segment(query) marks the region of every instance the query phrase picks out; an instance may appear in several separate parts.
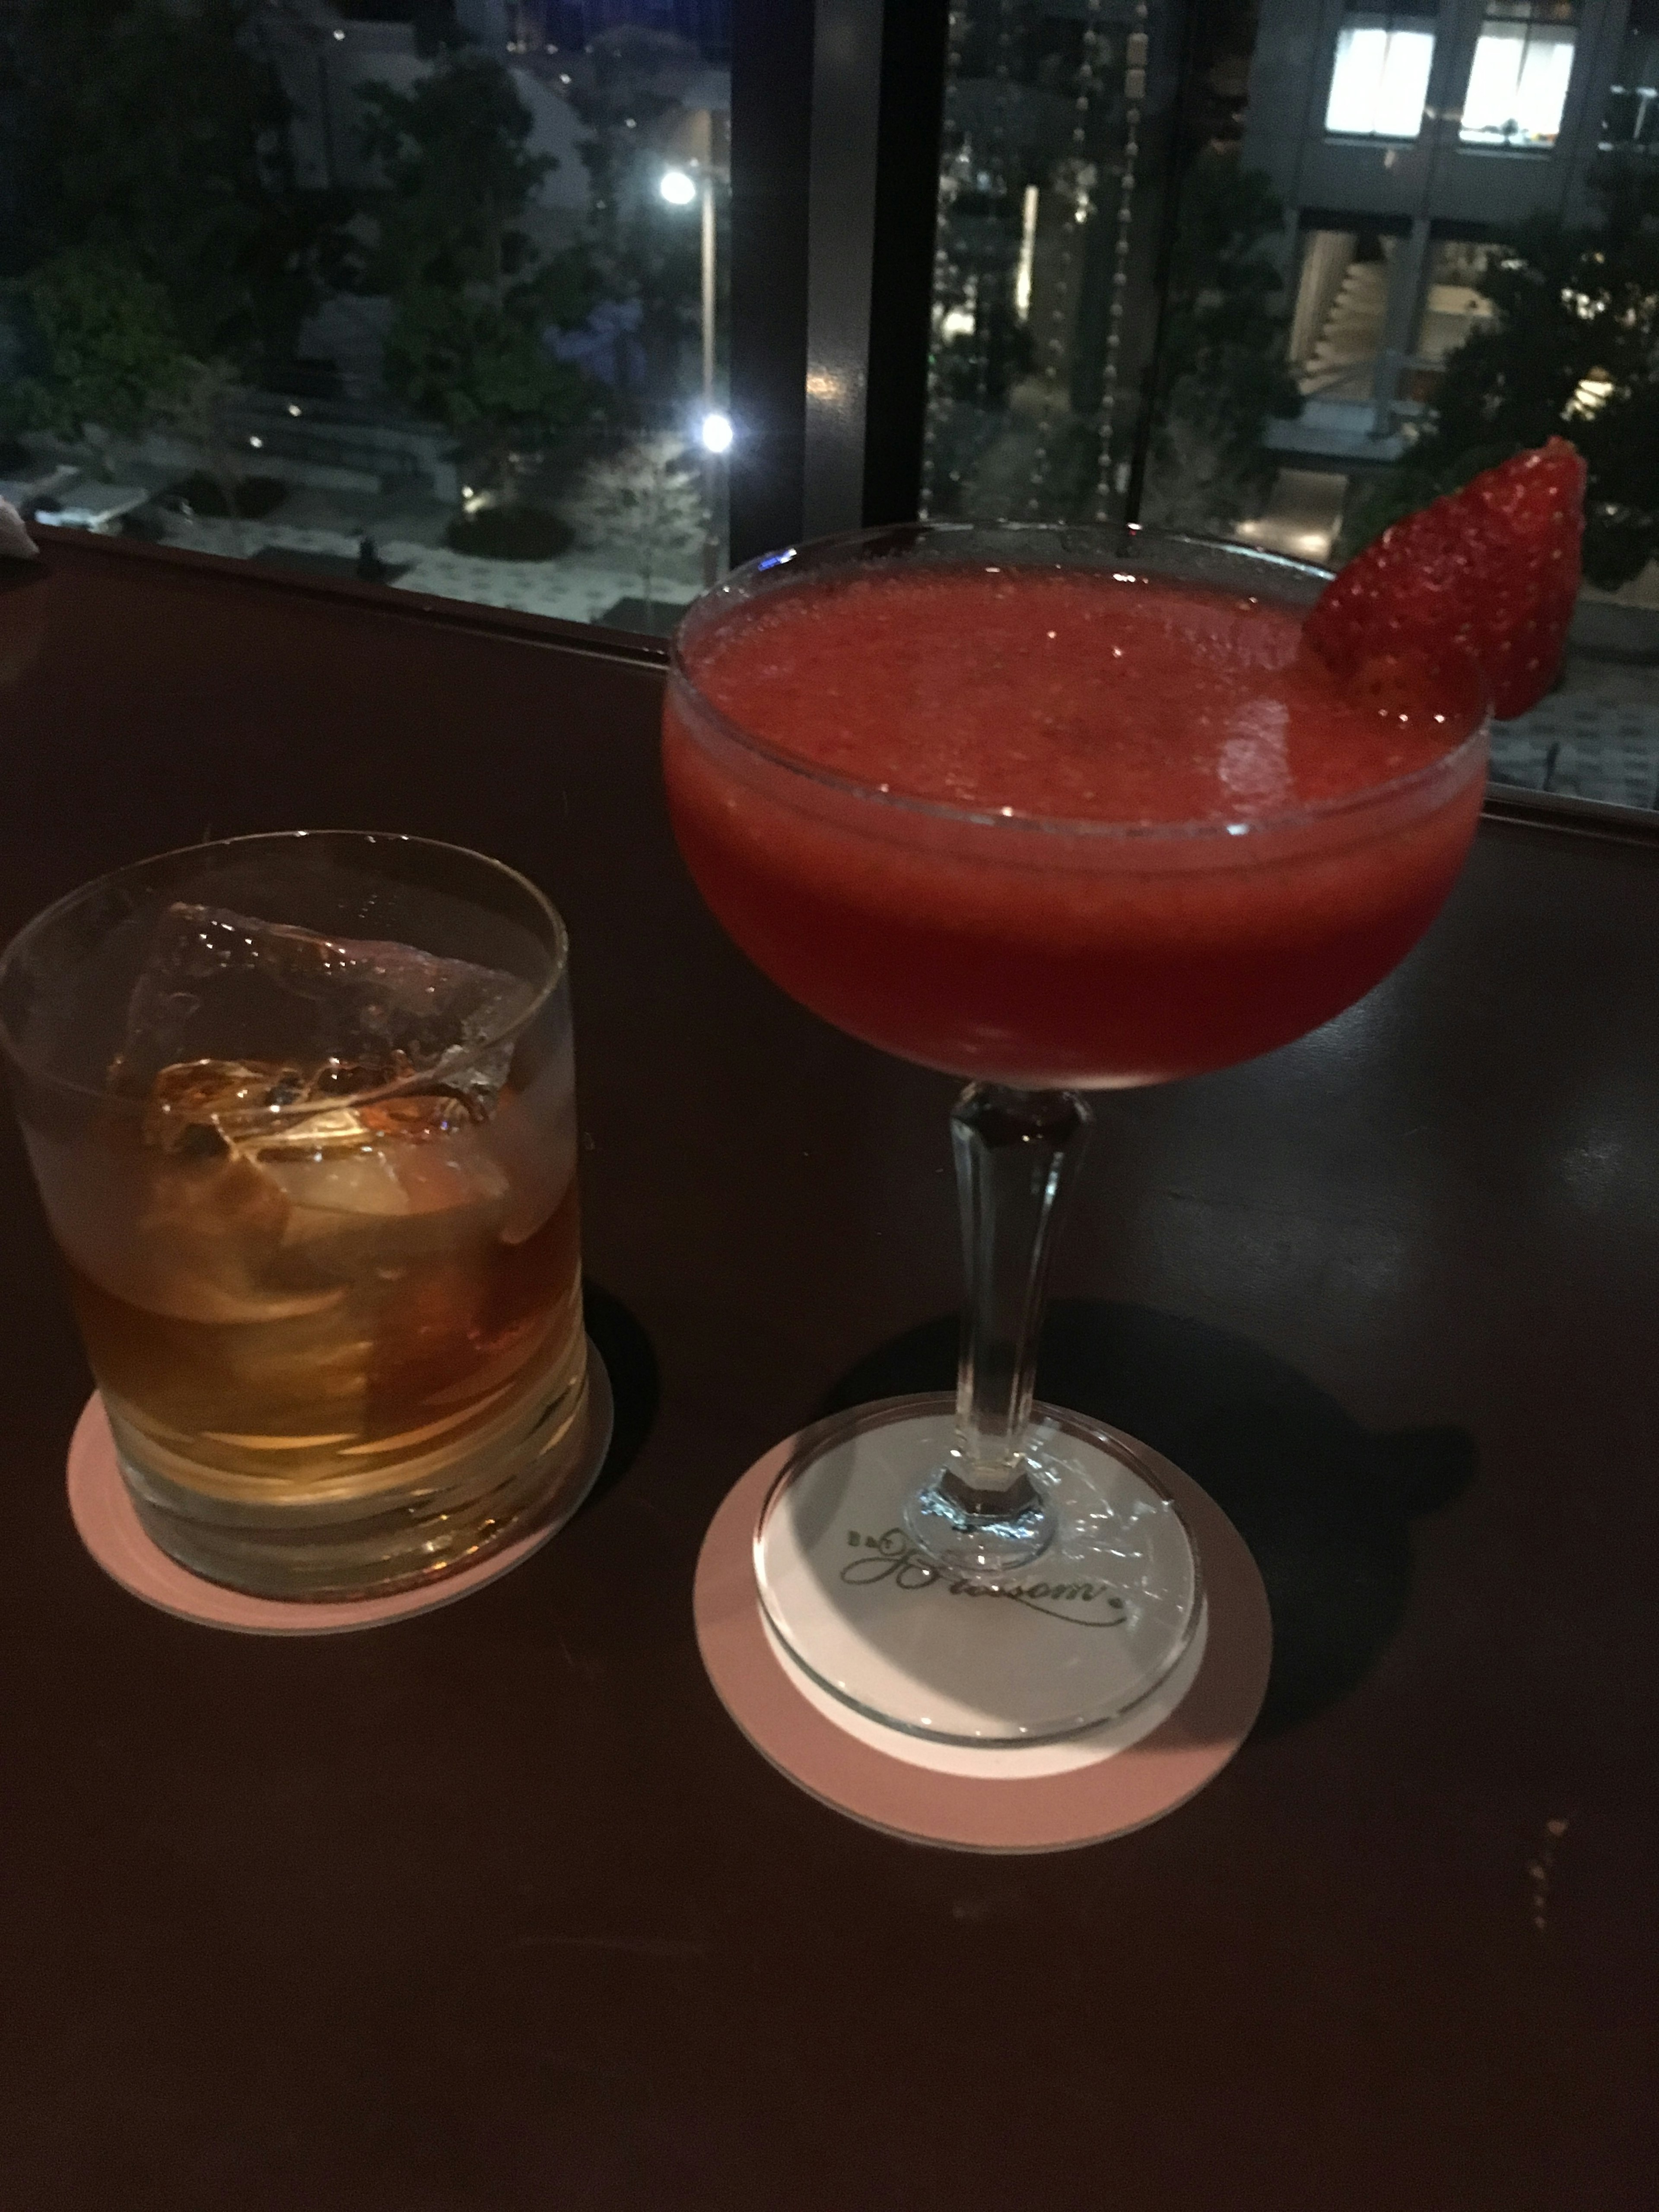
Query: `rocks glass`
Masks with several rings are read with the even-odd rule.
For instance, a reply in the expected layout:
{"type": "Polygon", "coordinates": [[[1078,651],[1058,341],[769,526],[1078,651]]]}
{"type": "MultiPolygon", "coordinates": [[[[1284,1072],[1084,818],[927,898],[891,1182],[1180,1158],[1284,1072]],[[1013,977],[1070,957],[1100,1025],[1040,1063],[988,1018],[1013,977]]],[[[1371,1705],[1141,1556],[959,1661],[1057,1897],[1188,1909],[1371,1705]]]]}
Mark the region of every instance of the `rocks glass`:
{"type": "Polygon", "coordinates": [[[220,842],[139,862],[70,895],[27,926],[0,959],[0,1030],[21,1123],[130,1492],[146,1532],[177,1561],[202,1577],[264,1596],[330,1600],[412,1586],[466,1564],[575,1504],[591,1455],[579,1248],[574,1076],[564,926],[542,894],[511,870],[470,852],[400,836],[300,832],[220,842]]]}

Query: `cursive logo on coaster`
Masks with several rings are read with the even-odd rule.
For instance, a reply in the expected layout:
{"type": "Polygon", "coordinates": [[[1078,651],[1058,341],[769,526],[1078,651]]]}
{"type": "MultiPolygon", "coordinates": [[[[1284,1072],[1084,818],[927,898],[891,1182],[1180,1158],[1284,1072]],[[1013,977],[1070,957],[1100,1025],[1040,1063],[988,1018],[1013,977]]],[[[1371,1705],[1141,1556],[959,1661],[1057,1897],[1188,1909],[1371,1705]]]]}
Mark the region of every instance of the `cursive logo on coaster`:
{"type": "Polygon", "coordinates": [[[848,1543],[860,1554],[843,1565],[840,1578],[850,1586],[866,1587],[888,1581],[894,1589],[912,1593],[936,1586],[955,1596],[999,1596],[1069,1625],[1082,1627],[1121,1627],[1129,1615],[1126,1599],[1103,1582],[1085,1580],[1068,1582],[1047,1579],[984,1583],[957,1578],[929,1562],[896,1527],[878,1536],[848,1531],[848,1543]]]}

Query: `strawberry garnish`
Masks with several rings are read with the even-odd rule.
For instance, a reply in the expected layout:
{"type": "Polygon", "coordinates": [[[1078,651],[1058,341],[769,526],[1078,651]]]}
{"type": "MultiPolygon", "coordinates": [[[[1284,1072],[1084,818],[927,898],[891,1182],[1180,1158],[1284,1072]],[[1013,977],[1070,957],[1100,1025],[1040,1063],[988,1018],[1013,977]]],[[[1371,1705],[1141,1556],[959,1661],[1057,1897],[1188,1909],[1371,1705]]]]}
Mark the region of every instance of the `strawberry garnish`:
{"type": "Polygon", "coordinates": [[[1485,671],[1496,716],[1511,718],[1537,702],[1549,689],[1559,666],[1580,580],[1585,465],[1571,442],[1553,439],[1475,477],[1462,489],[1395,523],[1347,563],[1321,595],[1304,625],[1304,637],[1338,677],[1351,680],[1371,662],[1468,653],[1485,671]]]}

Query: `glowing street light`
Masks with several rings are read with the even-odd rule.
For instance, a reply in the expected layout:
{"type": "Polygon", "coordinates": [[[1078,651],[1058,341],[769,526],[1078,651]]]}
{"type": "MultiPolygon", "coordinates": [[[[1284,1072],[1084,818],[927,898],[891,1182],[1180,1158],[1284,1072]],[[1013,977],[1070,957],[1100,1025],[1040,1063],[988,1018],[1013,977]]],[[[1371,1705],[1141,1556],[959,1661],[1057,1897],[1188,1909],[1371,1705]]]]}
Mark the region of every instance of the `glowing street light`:
{"type": "Polygon", "coordinates": [[[733,441],[733,428],[729,417],[717,410],[704,414],[700,427],[700,437],[704,448],[712,454],[724,454],[730,450],[733,441]]]}
{"type": "Polygon", "coordinates": [[[662,198],[671,205],[678,207],[690,206],[697,198],[697,183],[688,172],[680,168],[669,168],[663,173],[659,188],[662,198]]]}

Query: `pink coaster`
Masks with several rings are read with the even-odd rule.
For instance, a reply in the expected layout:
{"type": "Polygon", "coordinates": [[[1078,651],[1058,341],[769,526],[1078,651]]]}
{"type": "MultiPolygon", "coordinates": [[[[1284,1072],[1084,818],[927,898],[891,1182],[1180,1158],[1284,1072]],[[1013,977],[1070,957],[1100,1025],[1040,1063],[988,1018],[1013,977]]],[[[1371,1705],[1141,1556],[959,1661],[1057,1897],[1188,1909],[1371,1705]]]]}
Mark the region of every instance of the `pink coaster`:
{"type": "Polygon", "coordinates": [[[574,1515],[600,1472],[610,1444],[614,1409],[606,1369],[590,1338],[587,1347],[589,1447],[587,1466],[573,1489],[562,1492],[556,1513],[524,1535],[467,1568],[416,1589],[365,1599],[316,1602],[267,1599],[225,1588],[191,1573],[165,1553],[145,1533],[120,1473],[111,1431],[99,1395],[91,1396],[76,1425],[68,1455],[67,1487],[70,1509],[78,1535],[96,1563],[129,1593],[164,1612],[200,1624],[251,1634],[320,1635],[366,1629],[453,1603],[512,1571],[545,1544],[574,1515]]]}
{"type": "Polygon", "coordinates": [[[1146,1446],[1127,1438],[1168,1485],[1200,1557],[1207,1611],[1192,1653],[1141,1715],[1060,1744],[967,1752],[924,1743],[868,1722],[804,1677],[774,1639],[758,1602],[752,1554],[760,1510],[795,1440],[785,1440],[751,1468],[724,1500],[704,1540],[696,1572],[693,1605],[700,1650],[714,1688],[737,1725],[763,1756],[812,1796],[874,1828],[918,1841],[967,1850],[1014,1852],[1071,1849],[1127,1832],[1159,1819],[1195,1795],[1227,1765],[1253,1725],[1266,1690],[1273,1638],[1266,1595],[1251,1555],[1225,1516],[1196,1484],[1146,1446]]]}

